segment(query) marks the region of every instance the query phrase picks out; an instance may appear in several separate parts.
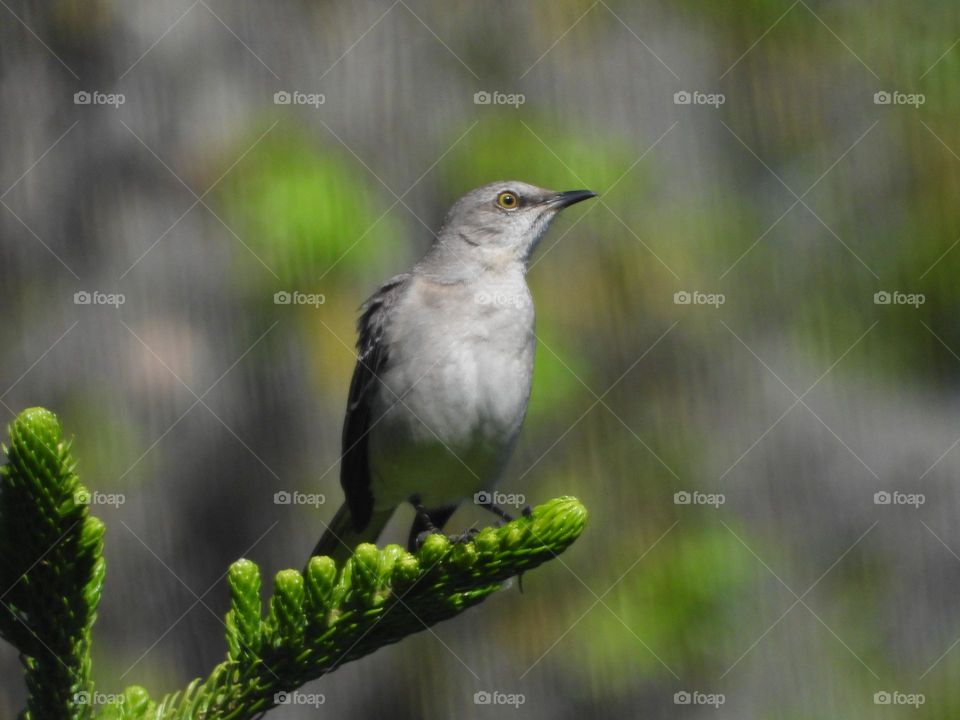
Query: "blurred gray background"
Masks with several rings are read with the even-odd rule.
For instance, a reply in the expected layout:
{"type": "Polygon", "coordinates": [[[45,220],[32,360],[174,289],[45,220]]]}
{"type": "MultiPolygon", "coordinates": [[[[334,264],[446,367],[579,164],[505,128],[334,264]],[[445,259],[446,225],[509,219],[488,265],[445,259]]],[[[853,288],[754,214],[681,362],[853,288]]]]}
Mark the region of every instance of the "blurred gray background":
{"type": "MultiPolygon", "coordinates": [[[[204,673],[222,658],[227,565],[242,555],[260,563],[266,576],[301,563],[337,505],[340,425],[352,366],[355,310],[377,284],[417,260],[453,199],[478,184],[513,177],[556,189],[590,187],[602,197],[565,214],[546,238],[530,272],[540,339],[531,410],[503,488],[536,503],[561,494],[577,495],[592,513],[586,533],[566,554],[464,615],[389,647],[303,689],[325,697],[321,708],[281,707],[269,717],[508,717],[781,718],[956,717],[960,709],[958,467],[960,344],[957,305],[960,227],[960,24],[954,3],[751,1],[736,4],[562,0],[554,3],[324,2],[2,0],[0,18],[0,415],[41,404],[57,412],[74,441],[84,483],[125,501],[93,508],[106,523],[107,586],[95,631],[95,676],[103,693],[141,683],[156,697],[204,673]],[[477,705],[477,691],[523,694],[521,708],[477,705]],[[320,507],[274,504],[283,490],[326,495],[320,507]],[[318,306],[274,304],[275,292],[322,293],[318,306]]],[[[24,700],[18,657],[5,645],[0,650],[0,717],[13,717],[24,700]]],[[[450,523],[454,529],[488,518],[466,507],[450,523]]]]}

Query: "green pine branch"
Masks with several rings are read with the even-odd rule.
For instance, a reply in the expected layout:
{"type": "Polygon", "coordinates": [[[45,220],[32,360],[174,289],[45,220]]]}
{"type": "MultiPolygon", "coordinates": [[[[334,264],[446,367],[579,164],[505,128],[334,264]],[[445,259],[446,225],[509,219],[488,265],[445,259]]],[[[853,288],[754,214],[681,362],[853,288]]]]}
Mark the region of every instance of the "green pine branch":
{"type": "Polygon", "coordinates": [[[25,669],[28,697],[25,718],[34,720],[83,719],[92,717],[91,704],[75,701],[87,697],[93,690],[90,674],[91,631],[103,586],[105,567],[102,551],[104,525],[88,513],[86,489],[80,484],[70,452],[70,443],[63,441],[59,421],[51,412],[37,408],[23,411],[9,428],[11,446],[2,448],[9,462],[0,468],[0,635],[18,648],[25,669]]]}
{"type": "Polygon", "coordinates": [[[380,549],[370,544],[360,545],[341,569],[328,557],[312,557],[303,573],[284,569],[274,577],[273,595],[263,608],[259,567],[246,559],[232,563],[228,575],[232,605],[225,618],[227,655],[205,678],[193,680],[184,690],[153,701],[144,689],[133,685],[111,704],[97,708],[87,700],[96,697],[90,674],[90,633],[103,586],[102,523],[88,514],[86,489],[81,485],[57,418],[46,409],[23,411],[10,426],[11,447],[3,449],[9,461],[0,471],[0,635],[20,651],[26,675],[28,702],[23,718],[31,720],[94,718],[142,720],[245,720],[282,702],[289,692],[354,660],[466,610],[502,587],[505,580],[534,568],[565,550],[583,531],[587,512],[574,497],[554,499],[502,527],[484,529],[469,542],[454,543],[442,535],[431,535],[414,555],[393,544],[380,549]]]}

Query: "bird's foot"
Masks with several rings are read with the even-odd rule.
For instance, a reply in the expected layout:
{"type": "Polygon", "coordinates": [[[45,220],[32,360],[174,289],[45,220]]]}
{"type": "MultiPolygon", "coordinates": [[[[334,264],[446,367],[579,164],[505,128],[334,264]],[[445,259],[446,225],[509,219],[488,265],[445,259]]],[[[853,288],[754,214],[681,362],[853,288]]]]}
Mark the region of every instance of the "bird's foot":
{"type": "Polygon", "coordinates": [[[480,531],[472,527],[458,534],[448,535],[447,537],[450,542],[454,544],[465,544],[473,541],[479,533],[480,531]]]}
{"type": "Polygon", "coordinates": [[[418,494],[410,496],[409,501],[413,506],[418,519],[421,522],[428,532],[432,532],[436,530],[435,526],[431,518],[429,513],[423,505],[418,494]]]}
{"type": "MultiPolygon", "coordinates": [[[[460,533],[444,535],[451,544],[465,544],[473,541],[480,531],[475,528],[470,528],[460,533]]],[[[439,529],[434,528],[421,532],[416,539],[416,550],[420,549],[428,537],[435,534],[443,534],[439,529]]]]}

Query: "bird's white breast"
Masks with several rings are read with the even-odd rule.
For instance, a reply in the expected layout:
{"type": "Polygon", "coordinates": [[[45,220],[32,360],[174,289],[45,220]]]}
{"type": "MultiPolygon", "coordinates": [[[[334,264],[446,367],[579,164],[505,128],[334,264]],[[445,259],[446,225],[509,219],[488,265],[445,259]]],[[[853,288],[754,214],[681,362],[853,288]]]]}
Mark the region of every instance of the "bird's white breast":
{"type": "Polygon", "coordinates": [[[402,492],[403,476],[410,475],[412,487],[422,485],[425,505],[450,494],[456,499],[493,486],[506,463],[522,424],[530,393],[535,345],[533,305],[521,271],[485,276],[482,282],[443,286],[415,278],[388,329],[390,354],[374,408],[373,421],[380,419],[371,432],[371,458],[374,476],[383,475],[384,492],[402,492]]]}

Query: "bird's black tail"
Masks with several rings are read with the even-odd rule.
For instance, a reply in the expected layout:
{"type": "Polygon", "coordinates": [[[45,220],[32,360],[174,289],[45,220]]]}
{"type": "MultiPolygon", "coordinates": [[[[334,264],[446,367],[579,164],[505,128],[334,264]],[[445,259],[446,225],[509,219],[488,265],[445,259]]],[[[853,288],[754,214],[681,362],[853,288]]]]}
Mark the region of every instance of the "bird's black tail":
{"type": "Polygon", "coordinates": [[[311,557],[323,555],[331,557],[340,566],[352,555],[357,545],[366,542],[375,542],[391,517],[393,510],[379,511],[374,511],[366,527],[359,531],[354,528],[353,521],[348,505],[343,503],[327,526],[326,530],[311,553],[311,557]]]}

